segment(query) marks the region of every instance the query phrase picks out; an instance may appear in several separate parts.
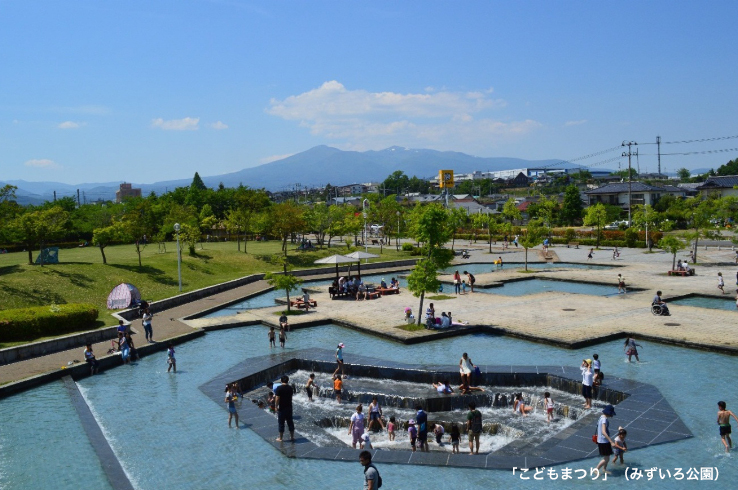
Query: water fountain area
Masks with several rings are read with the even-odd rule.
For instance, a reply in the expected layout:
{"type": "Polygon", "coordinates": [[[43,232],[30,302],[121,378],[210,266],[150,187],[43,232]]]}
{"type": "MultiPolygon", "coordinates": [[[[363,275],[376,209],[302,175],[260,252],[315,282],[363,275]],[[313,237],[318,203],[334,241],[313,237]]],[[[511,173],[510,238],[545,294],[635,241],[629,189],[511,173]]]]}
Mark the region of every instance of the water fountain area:
{"type": "Polygon", "coordinates": [[[430,384],[448,379],[453,387],[459,383],[458,366],[419,366],[352,355],[352,364],[345,367],[349,378],[344,381],[343,403],[338,405],[333,396],[331,375],[335,369],[334,352],[321,349],[308,349],[252,358],[239,363],[200,387],[202,392],[222,408],[225,384],[237,381],[245,395],[238,409],[247,427],[288,457],[327,460],[357,461],[359,449],[352,449],[348,430],[349,418],[361,402],[367,415],[372,396],[377,396],[386,420],[395,415],[398,430],[396,441],[389,441],[385,432],[371,433],[375,462],[404,464],[501,469],[554,465],[594,457],[598,447],[590,440],[602,407],[608,403],[616,406],[617,424],[626,425],[634,435],[627,440],[630,450],[694,437],[654,385],[610,376],[596,395],[595,409],[582,409],[581,374],[578,369],[565,366],[479,366],[482,374],[479,384],[485,391],[467,395],[439,395],[430,384]],[[464,434],[469,401],[474,401],[484,417],[481,455],[470,457],[466,448],[466,437],[462,435],[462,455],[452,454],[450,443],[436,444],[433,435],[429,433],[430,453],[411,452],[405,423],[416,415],[415,406],[422,406],[428,414],[428,424],[441,423],[448,433],[452,423],[456,423],[464,434]],[[268,381],[275,382],[286,373],[296,392],[293,402],[297,441],[276,443],[277,432],[276,416],[253,402],[266,399],[268,381]],[[544,391],[550,391],[556,404],[554,420],[549,426],[541,416],[523,417],[512,410],[513,395],[522,393],[526,405],[532,405],[538,414],[544,413],[541,402],[544,391]],[[317,389],[312,403],[308,400],[303,387],[310,372],[316,374],[317,389]]]}
{"type": "Polygon", "coordinates": [[[669,300],[669,304],[675,304],[685,306],[690,306],[702,308],[725,310],[734,311],[738,310],[735,297],[733,295],[727,294],[723,297],[710,296],[695,294],[691,294],[682,297],[671,299],[669,300]]]}
{"type": "MultiPolygon", "coordinates": [[[[504,262],[501,270],[497,264],[491,263],[484,263],[472,262],[470,263],[460,263],[452,265],[440,271],[445,274],[452,274],[456,271],[462,272],[467,271],[475,275],[511,269],[512,270],[525,269],[525,262],[504,262]]],[[[617,265],[607,265],[587,263],[561,262],[534,262],[532,261],[527,264],[527,269],[546,270],[571,269],[598,270],[609,270],[618,267],[617,265]]]]}

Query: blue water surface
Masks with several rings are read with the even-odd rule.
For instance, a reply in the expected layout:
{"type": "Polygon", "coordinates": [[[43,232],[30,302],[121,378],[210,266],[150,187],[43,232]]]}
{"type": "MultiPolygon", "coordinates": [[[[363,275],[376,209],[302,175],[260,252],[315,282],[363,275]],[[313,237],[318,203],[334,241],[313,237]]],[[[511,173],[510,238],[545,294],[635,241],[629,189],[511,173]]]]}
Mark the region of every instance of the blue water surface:
{"type": "MultiPolygon", "coordinates": [[[[213,332],[177,347],[178,373],[166,373],[166,353],[161,353],[80,381],[79,386],[136,489],[258,488],[263,490],[301,488],[307,486],[339,489],[362,488],[362,470],[359,463],[291,459],[285,457],[248,429],[228,429],[226,409],[203,395],[198,386],[246,358],[270,354],[266,327],[254,326],[213,332]]],[[[352,353],[415,364],[456,364],[462,352],[468,352],[476,364],[555,364],[576,366],[597,351],[606,375],[630,378],[655,384],[697,437],[688,440],[625,453],[626,464],[643,468],[659,467],[663,469],[717,467],[724,486],[738,478],[737,460],[724,456],[715,421],[718,400],[726,400],[729,408],[738,408],[734,389],[738,358],[640,341],[641,363],[627,363],[620,340],[588,348],[571,350],[504,337],[478,334],[415,345],[406,345],[370,336],[338,326],[328,325],[289,332],[286,349],[333,348],[339,342],[345,343],[344,356],[349,364],[352,353]]],[[[5,473],[22,462],[24,474],[40,475],[53,468],[53,476],[80,483],[93,467],[93,483],[79,487],[106,488],[95,474],[96,464],[90,454],[65,454],[65,449],[85,441],[74,411],[56,409],[65,406],[62,396],[48,398],[51,385],[0,401],[3,421],[0,469],[5,473]],[[59,440],[48,445],[33,444],[34,439],[47,437],[48,422],[56,425],[59,440]],[[6,447],[25,442],[23,459],[6,447]]],[[[383,464],[380,468],[386,489],[410,489],[421,487],[431,490],[509,488],[526,488],[542,484],[549,488],[594,488],[603,482],[522,481],[510,471],[501,471],[383,464]]],[[[35,489],[68,487],[39,484],[39,476],[27,481],[13,475],[5,478],[3,488],[35,489]]],[[[648,488],[688,488],[716,483],[667,480],[633,483],[648,488]]],[[[626,485],[622,467],[614,464],[607,485],[626,485]]],[[[555,467],[587,470],[598,462],[596,458],[555,467]]],[[[617,415],[611,422],[617,428],[617,415]]]]}
{"type": "Polygon", "coordinates": [[[616,286],[576,282],[570,281],[565,281],[541,279],[528,279],[506,282],[503,287],[483,288],[476,288],[475,291],[486,293],[503,295],[508,296],[519,296],[540,293],[550,291],[564,292],[600,296],[618,294],[616,286]]]}
{"type": "MultiPolygon", "coordinates": [[[[452,274],[456,271],[460,272],[467,271],[475,275],[509,269],[516,270],[520,270],[525,269],[525,262],[504,262],[501,270],[495,263],[462,263],[450,266],[440,272],[444,274],[452,274]]],[[[553,270],[566,268],[571,269],[602,270],[612,269],[614,266],[595,264],[582,263],[550,262],[528,262],[527,269],[549,269],[553,270]]]]}
{"type": "Polygon", "coordinates": [[[686,298],[678,299],[669,302],[670,304],[674,304],[704,308],[734,311],[738,311],[735,298],[734,298],[727,294],[725,298],[705,296],[694,296],[686,298]]]}

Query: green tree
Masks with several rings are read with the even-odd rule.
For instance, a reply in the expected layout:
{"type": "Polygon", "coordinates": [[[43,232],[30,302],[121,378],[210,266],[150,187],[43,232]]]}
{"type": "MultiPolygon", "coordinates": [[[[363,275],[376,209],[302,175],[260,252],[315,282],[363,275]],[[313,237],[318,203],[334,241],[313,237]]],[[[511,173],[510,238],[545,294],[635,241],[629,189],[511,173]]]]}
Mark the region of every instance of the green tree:
{"type": "Polygon", "coordinates": [[[691,176],[691,172],[687,169],[683,167],[678,169],[676,173],[678,178],[681,180],[688,180],[691,176]]]}
{"type": "Polygon", "coordinates": [[[672,270],[675,270],[676,256],[678,252],[686,248],[686,244],[681,240],[674,236],[669,235],[662,238],[658,243],[659,248],[668,252],[672,254],[673,258],[672,265],[672,270]]]}
{"type": "Polygon", "coordinates": [[[107,264],[104,248],[113,243],[125,241],[128,237],[126,228],[123,223],[116,222],[108,226],[94,229],[93,234],[92,243],[99,248],[102,256],[103,264],[107,264]]]}
{"type": "Polygon", "coordinates": [[[7,184],[0,188],[0,242],[11,241],[10,232],[10,223],[16,214],[22,211],[16,202],[16,193],[17,187],[12,185],[7,184]]]}
{"type": "Polygon", "coordinates": [[[682,216],[690,230],[684,234],[686,239],[693,241],[693,261],[697,263],[698,247],[699,238],[715,238],[720,234],[715,231],[715,226],[711,221],[715,216],[718,206],[717,200],[711,199],[703,200],[693,197],[681,202],[682,216]]]}
{"type": "Polygon", "coordinates": [[[153,237],[156,233],[160,221],[152,210],[152,202],[141,198],[133,198],[126,201],[126,208],[122,220],[125,227],[127,236],[134,241],[135,250],[138,257],[139,267],[142,266],[141,254],[148,242],[148,238],[153,237]]]}
{"type": "Polygon", "coordinates": [[[528,227],[524,230],[522,235],[519,240],[520,244],[525,248],[525,269],[527,272],[528,260],[528,249],[536,246],[542,243],[545,235],[545,227],[540,219],[529,220],[528,227]]]}
{"type": "Polygon", "coordinates": [[[469,221],[469,217],[467,212],[465,208],[459,207],[454,207],[449,210],[449,223],[452,228],[452,245],[451,249],[454,250],[455,246],[455,237],[458,231],[463,229],[469,221]]]}
{"type": "Polygon", "coordinates": [[[602,203],[597,203],[597,204],[589,207],[586,212],[584,223],[587,226],[597,226],[596,247],[599,248],[601,233],[601,229],[608,221],[608,215],[607,210],[602,203]]]}
{"type": "Polygon", "coordinates": [[[521,211],[517,207],[517,203],[513,198],[509,198],[507,202],[505,203],[501,214],[504,219],[509,220],[510,224],[513,225],[515,220],[522,220],[522,215],[521,211]]]}
{"type": "Polygon", "coordinates": [[[33,265],[32,252],[36,245],[42,250],[47,241],[55,239],[63,234],[68,218],[68,213],[60,207],[53,207],[49,209],[32,211],[26,212],[16,217],[10,224],[11,235],[26,248],[28,253],[28,261],[29,265],[33,265]]]}
{"type": "Polygon", "coordinates": [[[574,184],[566,187],[564,198],[560,215],[565,225],[574,226],[578,220],[581,219],[583,208],[579,190],[574,184]]]}
{"type": "Polygon", "coordinates": [[[282,241],[282,250],[285,256],[287,255],[287,241],[291,235],[299,233],[304,229],[305,222],[304,217],[304,208],[288,201],[272,206],[270,214],[270,229],[272,234],[279,237],[282,241]]]}
{"type": "Polygon", "coordinates": [[[289,267],[285,257],[278,257],[274,258],[283,266],[283,273],[267,272],[265,275],[265,280],[273,287],[278,290],[285,290],[287,298],[287,310],[290,311],[290,292],[297,289],[303,282],[300,278],[288,273],[289,267]]]}
{"type": "Polygon", "coordinates": [[[414,210],[412,233],[417,242],[423,242],[423,250],[424,258],[418,262],[408,278],[408,288],[415,297],[420,297],[420,303],[418,317],[418,326],[421,322],[424,298],[424,294],[438,291],[438,270],[447,267],[451,260],[452,252],[442,250],[442,246],[448,241],[452,233],[449,214],[440,204],[434,203],[421,208],[417,206],[414,210]]]}
{"type": "MultiPolygon", "coordinates": [[[[619,176],[624,180],[628,180],[629,170],[627,169],[622,169],[624,170],[617,171],[612,173],[612,175],[619,176]]],[[[630,170],[631,180],[635,180],[638,176],[636,169],[631,167],[630,170]]]]}
{"type": "Polygon", "coordinates": [[[193,179],[190,185],[190,189],[195,189],[205,191],[207,188],[200,176],[198,172],[195,172],[193,179]]]}
{"type": "Polygon", "coordinates": [[[721,176],[734,175],[738,175],[738,158],[736,158],[719,167],[717,171],[717,175],[721,176]]]}
{"type": "Polygon", "coordinates": [[[185,223],[181,225],[180,238],[186,243],[188,247],[189,255],[194,256],[196,255],[196,246],[197,242],[201,239],[201,233],[199,227],[194,225],[185,223]]]}
{"type": "Polygon", "coordinates": [[[382,190],[387,190],[393,193],[401,194],[404,190],[408,188],[410,180],[408,176],[404,174],[403,170],[397,170],[388,176],[384,181],[382,185],[382,190]]]}

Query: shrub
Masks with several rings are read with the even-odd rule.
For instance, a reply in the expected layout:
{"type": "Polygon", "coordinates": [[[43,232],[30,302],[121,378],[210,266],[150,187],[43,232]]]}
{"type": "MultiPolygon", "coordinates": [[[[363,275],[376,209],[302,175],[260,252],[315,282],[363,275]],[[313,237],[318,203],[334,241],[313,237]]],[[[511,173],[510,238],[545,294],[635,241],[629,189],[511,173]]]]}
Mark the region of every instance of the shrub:
{"type": "Polygon", "coordinates": [[[564,238],[565,242],[573,242],[576,236],[576,231],[572,228],[567,228],[564,234],[564,238]]]}
{"type": "Polygon", "coordinates": [[[632,228],[628,228],[625,232],[625,240],[628,248],[629,247],[635,247],[636,242],[638,239],[638,232],[632,228]]]}
{"type": "Polygon", "coordinates": [[[402,251],[413,252],[416,247],[410,243],[403,243],[402,246],[402,251]]]}
{"type": "Polygon", "coordinates": [[[64,304],[50,306],[13,309],[0,311],[0,342],[32,340],[45,337],[62,335],[69,332],[95,328],[98,311],[96,307],[90,304],[64,304]]]}

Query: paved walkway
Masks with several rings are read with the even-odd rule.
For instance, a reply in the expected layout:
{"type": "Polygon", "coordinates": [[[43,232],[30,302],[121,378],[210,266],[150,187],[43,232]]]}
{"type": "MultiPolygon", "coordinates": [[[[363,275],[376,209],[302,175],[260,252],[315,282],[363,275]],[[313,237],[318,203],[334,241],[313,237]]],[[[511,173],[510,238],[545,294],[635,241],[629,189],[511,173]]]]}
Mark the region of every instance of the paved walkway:
{"type": "MultiPolygon", "coordinates": [[[[437,312],[451,310],[456,321],[468,322],[471,327],[458,327],[456,334],[463,334],[467,328],[489,327],[507,334],[571,347],[626,333],[676,344],[738,353],[738,330],[733,328],[738,312],[672,305],[672,317],[656,317],[650,314],[650,302],[656,290],[661,289],[666,299],[693,293],[721,297],[733,297],[735,277],[734,253],[729,249],[700,251],[696,277],[666,277],[673,257],[661,252],[647,253],[642,249],[623,249],[618,260],[612,261],[612,250],[596,250],[593,263],[622,266],[609,270],[570,269],[519,273],[523,266],[510,264],[525,261],[522,249],[503,250],[494,246],[491,256],[484,244],[475,244],[471,259],[458,263],[488,262],[501,255],[506,263],[504,270],[477,275],[477,286],[490,285],[514,278],[538,277],[613,284],[613,296],[595,297],[586,295],[552,292],[514,297],[478,292],[448,299],[433,301],[437,312]],[[616,275],[623,273],[628,285],[645,291],[617,295],[616,275]],[[721,295],[717,287],[717,271],[722,271],[730,295],[721,295]]],[[[367,301],[330,300],[326,288],[312,295],[320,307],[304,315],[291,317],[290,322],[297,327],[323,322],[334,321],[405,342],[423,341],[437,334],[426,330],[408,331],[399,328],[404,322],[404,307],[410,307],[418,315],[419,300],[405,290],[400,294],[367,301]]],[[[192,333],[194,329],[208,329],[252,322],[275,324],[278,307],[255,310],[228,318],[181,320],[202,311],[269,288],[266,282],[260,281],[156,313],[153,324],[155,339],[160,342],[192,333]]],[[[83,347],[6,365],[0,367],[0,385],[58,370],[73,360],[83,361],[83,347]]],[[[586,262],[588,248],[573,249],[559,246],[551,249],[554,260],[564,262],[586,262]]],[[[110,347],[110,341],[92,345],[99,359],[110,347]]],[[[542,261],[542,252],[530,250],[528,261],[542,261]]],[[[131,324],[136,332],[142,332],[140,321],[131,324]]],[[[134,335],[134,342],[143,345],[142,335],[134,335]]],[[[328,274],[303,279],[320,279],[333,277],[328,274]]],[[[424,307],[432,300],[425,299],[424,307]]]]}

